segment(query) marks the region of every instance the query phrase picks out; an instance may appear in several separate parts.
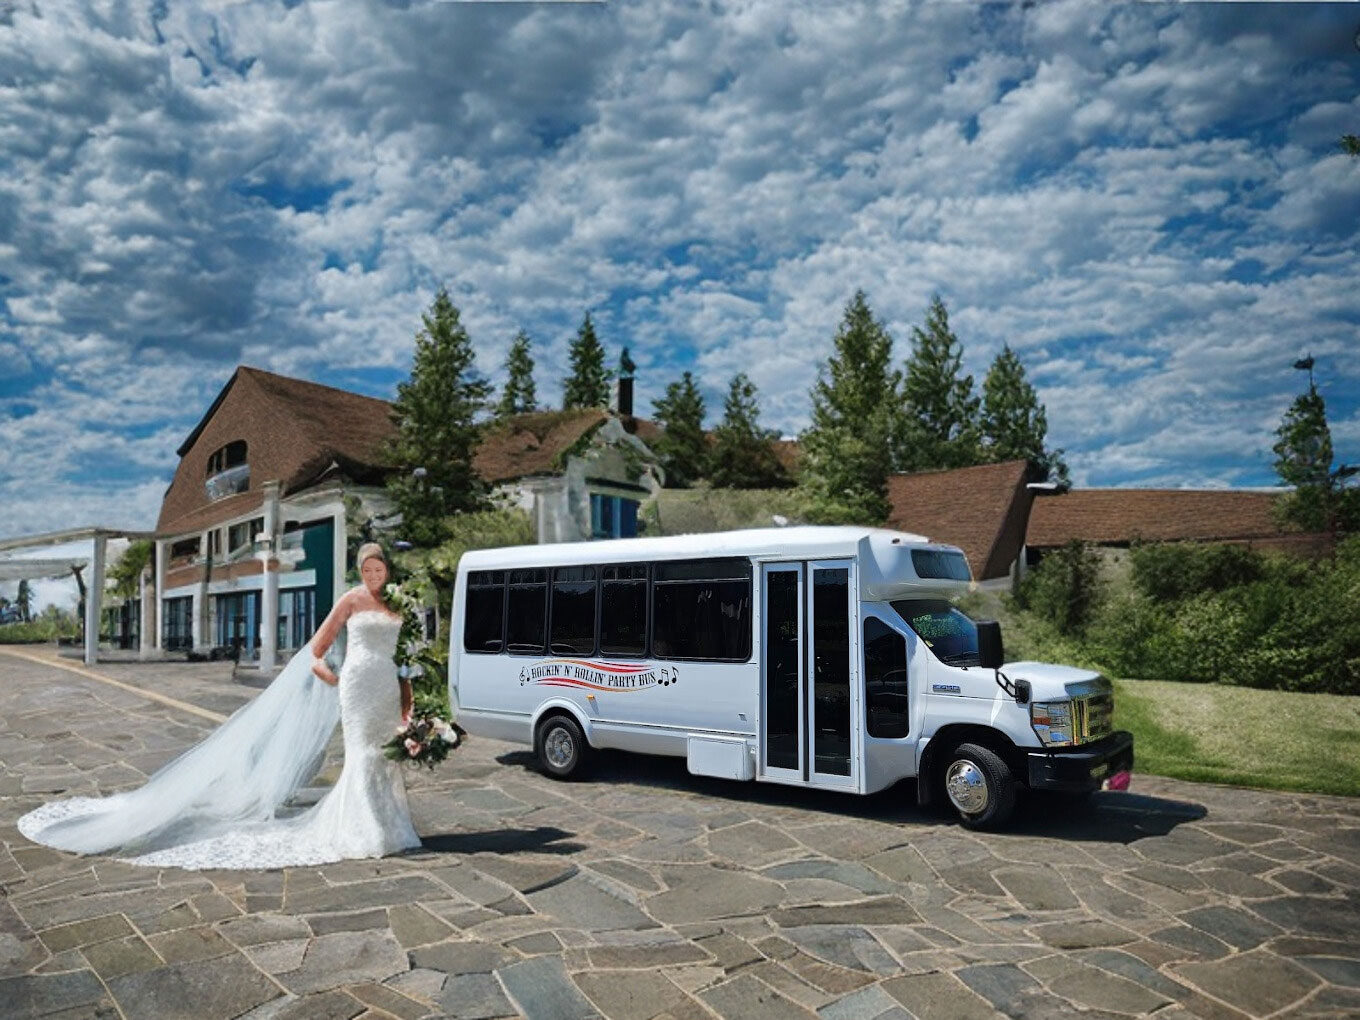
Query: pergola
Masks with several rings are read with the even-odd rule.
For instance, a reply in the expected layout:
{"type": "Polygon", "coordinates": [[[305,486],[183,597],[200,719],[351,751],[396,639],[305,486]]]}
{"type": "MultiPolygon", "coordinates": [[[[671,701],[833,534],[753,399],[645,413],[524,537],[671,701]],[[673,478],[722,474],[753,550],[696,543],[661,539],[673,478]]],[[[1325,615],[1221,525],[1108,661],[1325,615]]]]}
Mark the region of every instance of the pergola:
{"type": "Polygon", "coordinates": [[[80,541],[93,541],[93,560],[82,558],[0,558],[0,581],[32,580],[62,576],[70,572],[79,578],[79,571],[92,564],[92,575],[85,587],[84,662],[92,666],[96,661],[104,585],[107,541],[111,538],[124,538],[132,540],[151,539],[155,533],[98,527],[87,527],[0,540],[0,554],[43,548],[80,541]]]}

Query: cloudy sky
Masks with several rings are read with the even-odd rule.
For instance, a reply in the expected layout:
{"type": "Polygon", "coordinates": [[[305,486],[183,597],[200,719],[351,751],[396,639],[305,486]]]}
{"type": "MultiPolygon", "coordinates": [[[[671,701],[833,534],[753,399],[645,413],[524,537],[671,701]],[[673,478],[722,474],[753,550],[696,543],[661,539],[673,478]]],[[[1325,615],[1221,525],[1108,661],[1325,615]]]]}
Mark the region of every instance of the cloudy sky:
{"type": "Polygon", "coordinates": [[[976,380],[1005,341],[1020,351],[1079,485],[1271,485],[1271,431],[1306,378],[1290,364],[1311,351],[1341,460],[1360,461],[1360,161],[1339,153],[1339,135],[1360,132],[1360,5],[1026,3],[755,2],[455,3],[0,0],[0,537],[86,524],[151,527],[180,443],[239,362],[389,398],[409,369],[413,333],[437,286],[448,285],[493,382],[517,328],[534,339],[540,400],[558,402],[568,341],[589,308],[612,357],[627,343],[638,363],[641,412],[686,368],[696,372],[714,414],[732,373],[745,369],[759,386],[765,425],[794,434],[808,422],[808,390],[851,293],[862,287],[904,356],[933,291],[942,294],[976,380]]]}

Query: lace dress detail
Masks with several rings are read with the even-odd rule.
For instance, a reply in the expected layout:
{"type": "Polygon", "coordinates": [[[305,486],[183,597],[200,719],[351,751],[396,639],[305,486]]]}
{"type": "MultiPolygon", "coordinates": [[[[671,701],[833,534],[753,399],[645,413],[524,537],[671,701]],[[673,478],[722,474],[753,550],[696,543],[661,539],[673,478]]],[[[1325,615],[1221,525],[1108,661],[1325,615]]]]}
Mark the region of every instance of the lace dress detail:
{"type": "Polygon", "coordinates": [[[317,865],[347,859],[380,857],[420,846],[421,840],[413,827],[399,765],[383,756],[382,746],[400,725],[400,697],[393,657],[401,625],[400,619],[375,609],[356,612],[348,619],[348,648],[338,686],[345,761],[338,781],[315,805],[298,815],[259,823],[218,836],[163,849],[129,859],[133,864],[191,869],[254,869],[317,865]]]}

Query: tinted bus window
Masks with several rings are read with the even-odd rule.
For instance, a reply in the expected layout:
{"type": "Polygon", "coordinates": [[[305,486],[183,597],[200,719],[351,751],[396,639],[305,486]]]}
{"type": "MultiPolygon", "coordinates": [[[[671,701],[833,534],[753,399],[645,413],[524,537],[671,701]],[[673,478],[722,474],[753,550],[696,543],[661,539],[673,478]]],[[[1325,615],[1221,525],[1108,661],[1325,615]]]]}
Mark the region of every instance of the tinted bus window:
{"type": "Polygon", "coordinates": [[[508,586],[506,632],[506,648],[511,654],[543,655],[545,645],[547,594],[547,571],[543,569],[521,569],[508,571],[508,586]]]}
{"type": "Polygon", "coordinates": [[[495,653],[502,651],[505,595],[505,571],[477,571],[468,573],[464,647],[468,652],[495,653]]]}
{"type": "Polygon", "coordinates": [[[906,643],[902,636],[877,618],[865,618],[863,630],[865,697],[868,733],[871,737],[900,738],[909,734],[908,680],[906,643]]]}
{"type": "Polygon", "coordinates": [[[594,653],[596,622],[596,588],[594,567],[566,567],[553,570],[550,652],[556,655],[590,655],[594,653]]]}
{"type": "Polygon", "coordinates": [[[914,549],[911,553],[913,566],[918,576],[923,579],[942,579],[968,581],[972,579],[968,563],[964,555],[960,552],[914,549]]]}
{"type": "Polygon", "coordinates": [[[751,568],[749,560],[735,559],[683,561],[656,564],[654,570],[653,599],[653,655],[658,658],[724,661],[747,661],[751,652],[751,568]]]}
{"type": "Polygon", "coordinates": [[[600,650],[602,654],[640,656],[646,652],[647,596],[647,567],[643,564],[604,566],[601,572],[600,650]]]}

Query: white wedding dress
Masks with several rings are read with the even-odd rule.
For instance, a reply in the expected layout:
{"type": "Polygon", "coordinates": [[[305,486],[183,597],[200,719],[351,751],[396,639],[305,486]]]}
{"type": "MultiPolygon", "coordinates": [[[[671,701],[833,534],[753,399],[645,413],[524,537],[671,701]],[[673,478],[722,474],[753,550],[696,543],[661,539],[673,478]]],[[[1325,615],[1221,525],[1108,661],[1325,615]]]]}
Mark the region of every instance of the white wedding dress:
{"type": "Polygon", "coordinates": [[[393,657],[401,625],[400,618],[379,610],[362,610],[349,616],[347,652],[339,673],[338,698],[344,745],[344,766],[336,783],[315,805],[297,815],[278,817],[278,809],[316,772],[335,724],[335,691],[311,675],[311,650],[305,647],[264,692],[200,744],[157,772],[142,788],[105,798],[75,798],[46,804],[18,820],[19,832],[36,842],[83,853],[116,853],[139,865],[193,869],[256,869],[317,865],[346,859],[379,857],[417,847],[422,843],[412,824],[399,765],[384,757],[382,746],[400,726],[400,696],[393,657]]]}

